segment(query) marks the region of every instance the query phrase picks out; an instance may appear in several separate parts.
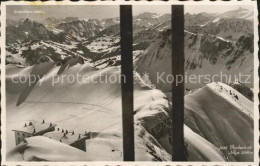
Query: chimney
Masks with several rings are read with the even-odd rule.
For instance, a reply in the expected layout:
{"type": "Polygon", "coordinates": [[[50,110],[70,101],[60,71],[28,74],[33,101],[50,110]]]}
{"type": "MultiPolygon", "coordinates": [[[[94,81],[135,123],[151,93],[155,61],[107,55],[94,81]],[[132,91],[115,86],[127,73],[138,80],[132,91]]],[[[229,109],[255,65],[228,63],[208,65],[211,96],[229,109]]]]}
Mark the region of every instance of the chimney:
{"type": "Polygon", "coordinates": [[[51,122],[49,127],[52,127],[52,123],[51,122]]]}
{"type": "Polygon", "coordinates": [[[81,137],[79,133],[78,139],[78,141],[81,137]]]}
{"type": "Polygon", "coordinates": [[[27,124],[25,123],[24,127],[27,127],[27,124]]]}
{"type": "Polygon", "coordinates": [[[64,132],[63,128],[61,132],[63,133],[64,132]]]}
{"type": "Polygon", "coordinates": [[[74,135],[74,131],[72,131],[72,135],[74,135]]]}
{"type": "Polygon", "coordinates": [[[42,124],[46,123],[45,122],[43,118],[42,124]]]}

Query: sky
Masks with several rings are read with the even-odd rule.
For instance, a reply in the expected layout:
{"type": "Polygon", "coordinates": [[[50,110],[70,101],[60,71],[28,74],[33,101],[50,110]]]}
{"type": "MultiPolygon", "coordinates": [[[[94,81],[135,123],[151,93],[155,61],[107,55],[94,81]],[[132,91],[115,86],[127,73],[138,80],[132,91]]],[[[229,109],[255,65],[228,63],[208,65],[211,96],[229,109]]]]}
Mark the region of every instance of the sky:
{"type": "Polygon", "coordinates": [[[71,5],[61,5],[57,6],[51,5],[44,5],[46,6],[40,5],[36,6],[36,5],[32,6],[26,5],[19,5],[14,6],[7,6],[7,18],[12,19],[28,18],[34,20],[41,20],[45,19],[49,17],[61,18],[70,17],[76,17],[84,19],[85,18],[96,18],[94,19],[110,18],[119,17],[119,6],[113,6],[109,5],[105,6],[97,6],[91,5],[87,6],[71,5]]]}
{"type": "Polygon", "coordinates": [[[245,5],[241,6],[237,5],[215,5],[211,6],[205,5],[196,6],[188,5],[190,6],[185,6],[185,13],[196,14],[203,12],[210,13],[223,13],[231,10],[235,10],[241,7],[242,8],[248,9],[252,11],[253,11],[253,6],[245,5]]]}
{"type": "MultiPolygon", "coordinates": [[[[184,10],[185,13],[196,14],[203,12],[210,13],[223,13],[227,11],[234,10],[235,10],[241,7],[242,8],[248,9],[253,11],[253,6],[248,6],[250,5],[244,6],[246,5],[241,6],[237,5],[216,5],[212,6],[204,5],[185,5],[184,10]]],[[[136,15],[145,12],[149,12],[153,13],[162,14],[170,13],[171,11],[171,6],[167,5],[161,6],[155,6],[149,5],[151,6],[138,5],[140,6],[133,6],[133,15],[136,15]]]]}
{"type": "MultiPolygon", "coordinates": [[[[43,20],[49,17],[62,18],[69,17],[88,18],[96,19],[109,18],[119,17],[119,6],[117,5],[114,6],[110,5],[97,6],[91,5],[86,6],[72,5],[63,5],[65,6],[59,5],[60,6],[47,5],[43,6],[43,5],[34,6],[24,5],[16,5],[12,6],[7,6],[7,18],[11,19],[15,19],[28,18],[34,20],[43,20]]],[[[248,9],[253,10],[252,6],[234,6],[236,5],[231,6],[226,5],[216,6],[218,5],[210,6],[201,5],[199,6],[193,6],[185,6],[185,13],[197,14],[201,12],[214,13],[222,13],[231,10],[237,9],[240,7],[248,9]]],[[[140,14],[144,12],[148,12],[160,14],[165,14],[171,12],[171,6],[167,5],[158,6],[152,5],[140,5],[136,6],[133,6],[133,16],[140,14]]]]}
{"type": "Polygon", "coordinates": [[[171,6],[169,5],[164,5],[160,6],[156,5],[134,5],[132,8],[132,12],[134,16],[142,13],[147,12],[161,14],[171,13],[171,6]]]}

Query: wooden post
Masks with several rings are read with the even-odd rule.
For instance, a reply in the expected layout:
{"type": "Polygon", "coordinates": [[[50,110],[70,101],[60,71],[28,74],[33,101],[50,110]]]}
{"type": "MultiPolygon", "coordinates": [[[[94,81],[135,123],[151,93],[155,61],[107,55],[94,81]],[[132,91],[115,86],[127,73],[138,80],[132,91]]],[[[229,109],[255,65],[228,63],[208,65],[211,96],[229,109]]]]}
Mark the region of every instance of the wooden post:
{"type": "Polygon", "coordinates": [[[184,5],[172,5],[172,74],[175,79],[172,85],[172,141],[172,161],[186,161],[186,158],[184,152],[184,96],[184,5]],[[182,77],[183,81],[180,83],[176,82],[177,76],[182,77]]]}
{"type": "Polygon", "coordinates": [[[134,117],[133,111],[134,107],[133,106],[133,68],[132,45],[133,41],[132,36],[132,6],[130,5],[121,5],[120,8],[120,24],[121,46],[121,71],[122,101],[122,116],[123,122],[122,120],[123,126],[123,153],[124,161],[134,161],[135,159],[134,148],[134,132],[133,115],[134,117]]]}

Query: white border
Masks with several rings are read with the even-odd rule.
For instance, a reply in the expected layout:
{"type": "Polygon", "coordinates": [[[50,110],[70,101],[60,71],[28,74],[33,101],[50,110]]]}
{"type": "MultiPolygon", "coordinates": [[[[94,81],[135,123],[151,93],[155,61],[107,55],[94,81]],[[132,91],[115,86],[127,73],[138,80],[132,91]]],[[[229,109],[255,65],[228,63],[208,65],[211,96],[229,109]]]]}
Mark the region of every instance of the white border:
{"type": "Polygon", "coordinates": [[[225,166],[235,165],[239,166],[252,165],[258,166],[259,162],[259,142],[258,144],[259,132],[258,128],[259,112],[258,108],[259,102],[258,96],[259,90],[259,84],[258,69],[259,65],[258,54],[259,49],[257,44],[259,39],[258,34],[258,23],[259,23],[257,18],[258,14],[257,7],[257,2],[248,0],[240,1],[232,0],[227,2],[223,1],[214,1],[216,2],[208,1],[199,2],[187,1],[175,1],[154,1],[150,2],[144,1],[102,1],[87,2],[83,1],[75,2],[66,1],[58,2],[53,1],[51,2],[10,2],[2,2],[1,7],[1,72],[1,93],[2,97],[1,104],[1,127],[2,135],[1,133],[2,146],[1,153],[2,157],[2,161],[1,165],[5,165],[9,166],[14,165],[26,165],[30,166],[41,165],[65,165],[89,165],[87,166],[106,165],[112,166],[123,165],[157,166],[166,165],[181,165],[185,166],[192,165],[227,165],[225,166]],[[5,34],[6,16],[6,6],[9,5],[179,5],[183,5],[254,5],[254,162],[121,162],[68,162],[6,162],[6,142],[5,137],[6,125],[6,111],[5,94],[6,96],[5,87],[5,50],[5,44],[6,38],[5,34]]]}

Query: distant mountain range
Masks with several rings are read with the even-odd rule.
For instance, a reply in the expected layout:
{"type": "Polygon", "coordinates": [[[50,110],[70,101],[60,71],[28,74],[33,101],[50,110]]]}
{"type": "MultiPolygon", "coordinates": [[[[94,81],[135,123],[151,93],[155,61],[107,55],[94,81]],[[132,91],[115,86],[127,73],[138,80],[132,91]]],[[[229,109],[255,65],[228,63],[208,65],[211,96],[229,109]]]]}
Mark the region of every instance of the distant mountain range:
{"type": "MultiPolygon", "coordinates": [[[[77,56],[85,60],[94,62],[103,66],[120,64],[120,59],[114,57],[120,56],[120,37],[119,18],[101,19],[82,19],[75,17],[69,17],[61,19],[50,17],[41,21],[33,21],[29,19],[15,20],[7,19],[7,26],[6,30],[7,38],[7,56],[6,61],[9,63],[32,65],[43,59],[54,61],[58,63],[65,63],[68,58],[77,56]],[[108,62],[114,59],[114,62],[108,62]]],[[[217,70],[222,70],[227,73],[234,74],[241,70],[246,74],[253,75],[253,13],[246,9],[239,8],[228,12],[215,14],[207,13],[192,14],[186,13],[185,16],[185,69],[191,73],[200,73],[203,71],[213,73],[217,70]]],[[[133,36],[134,42],[133,49],[136,53],[136,68],[141,72],[148,71],[153,78],[153,71],[161,70],[171,72],[166,68],[169,68],[169,60],[171,53],[170,43],[171,15],[169,14],[160,15],[155,13],[145,12],[133,17],[133,28],[134,32],[133,36]]]]}
{"type": "MultiPolygon", "coordinates": [[[[240,18],[242,16],[234,13],[242,13],[251,17],[252,13],[245,9],[239,9],[221,14],[213,14],[201,13],[192,15],[188,13],[185,16],[185,28],[184,32],[185,38],[185,71],[188,75],[204,75],[208,74],[213,75],[219,72],[232,76],[240,74],[249,75],[251,84],[246,85],[252,88],[253,84],[253,61],[254,57],[253,52],[254,48],[253,21],[248,19],[252,17],[240,18]]],[[[139,42],[150,41],[152,42],[135,63],[137,70],[141,73],[149,72],[151,81],[160,89],[166,92],[171,90],[171,84],[163,83],[157,83],[157,73],[165,73],[164,77],[171,73],[171,32],[170,30],[171,20],[149,27],[142,33],[134,35],[134,39],[139,42]]],[[[200,83],[187,83],[185,87],[193,89],[205,86],[202,82],[200,83]]]]}

